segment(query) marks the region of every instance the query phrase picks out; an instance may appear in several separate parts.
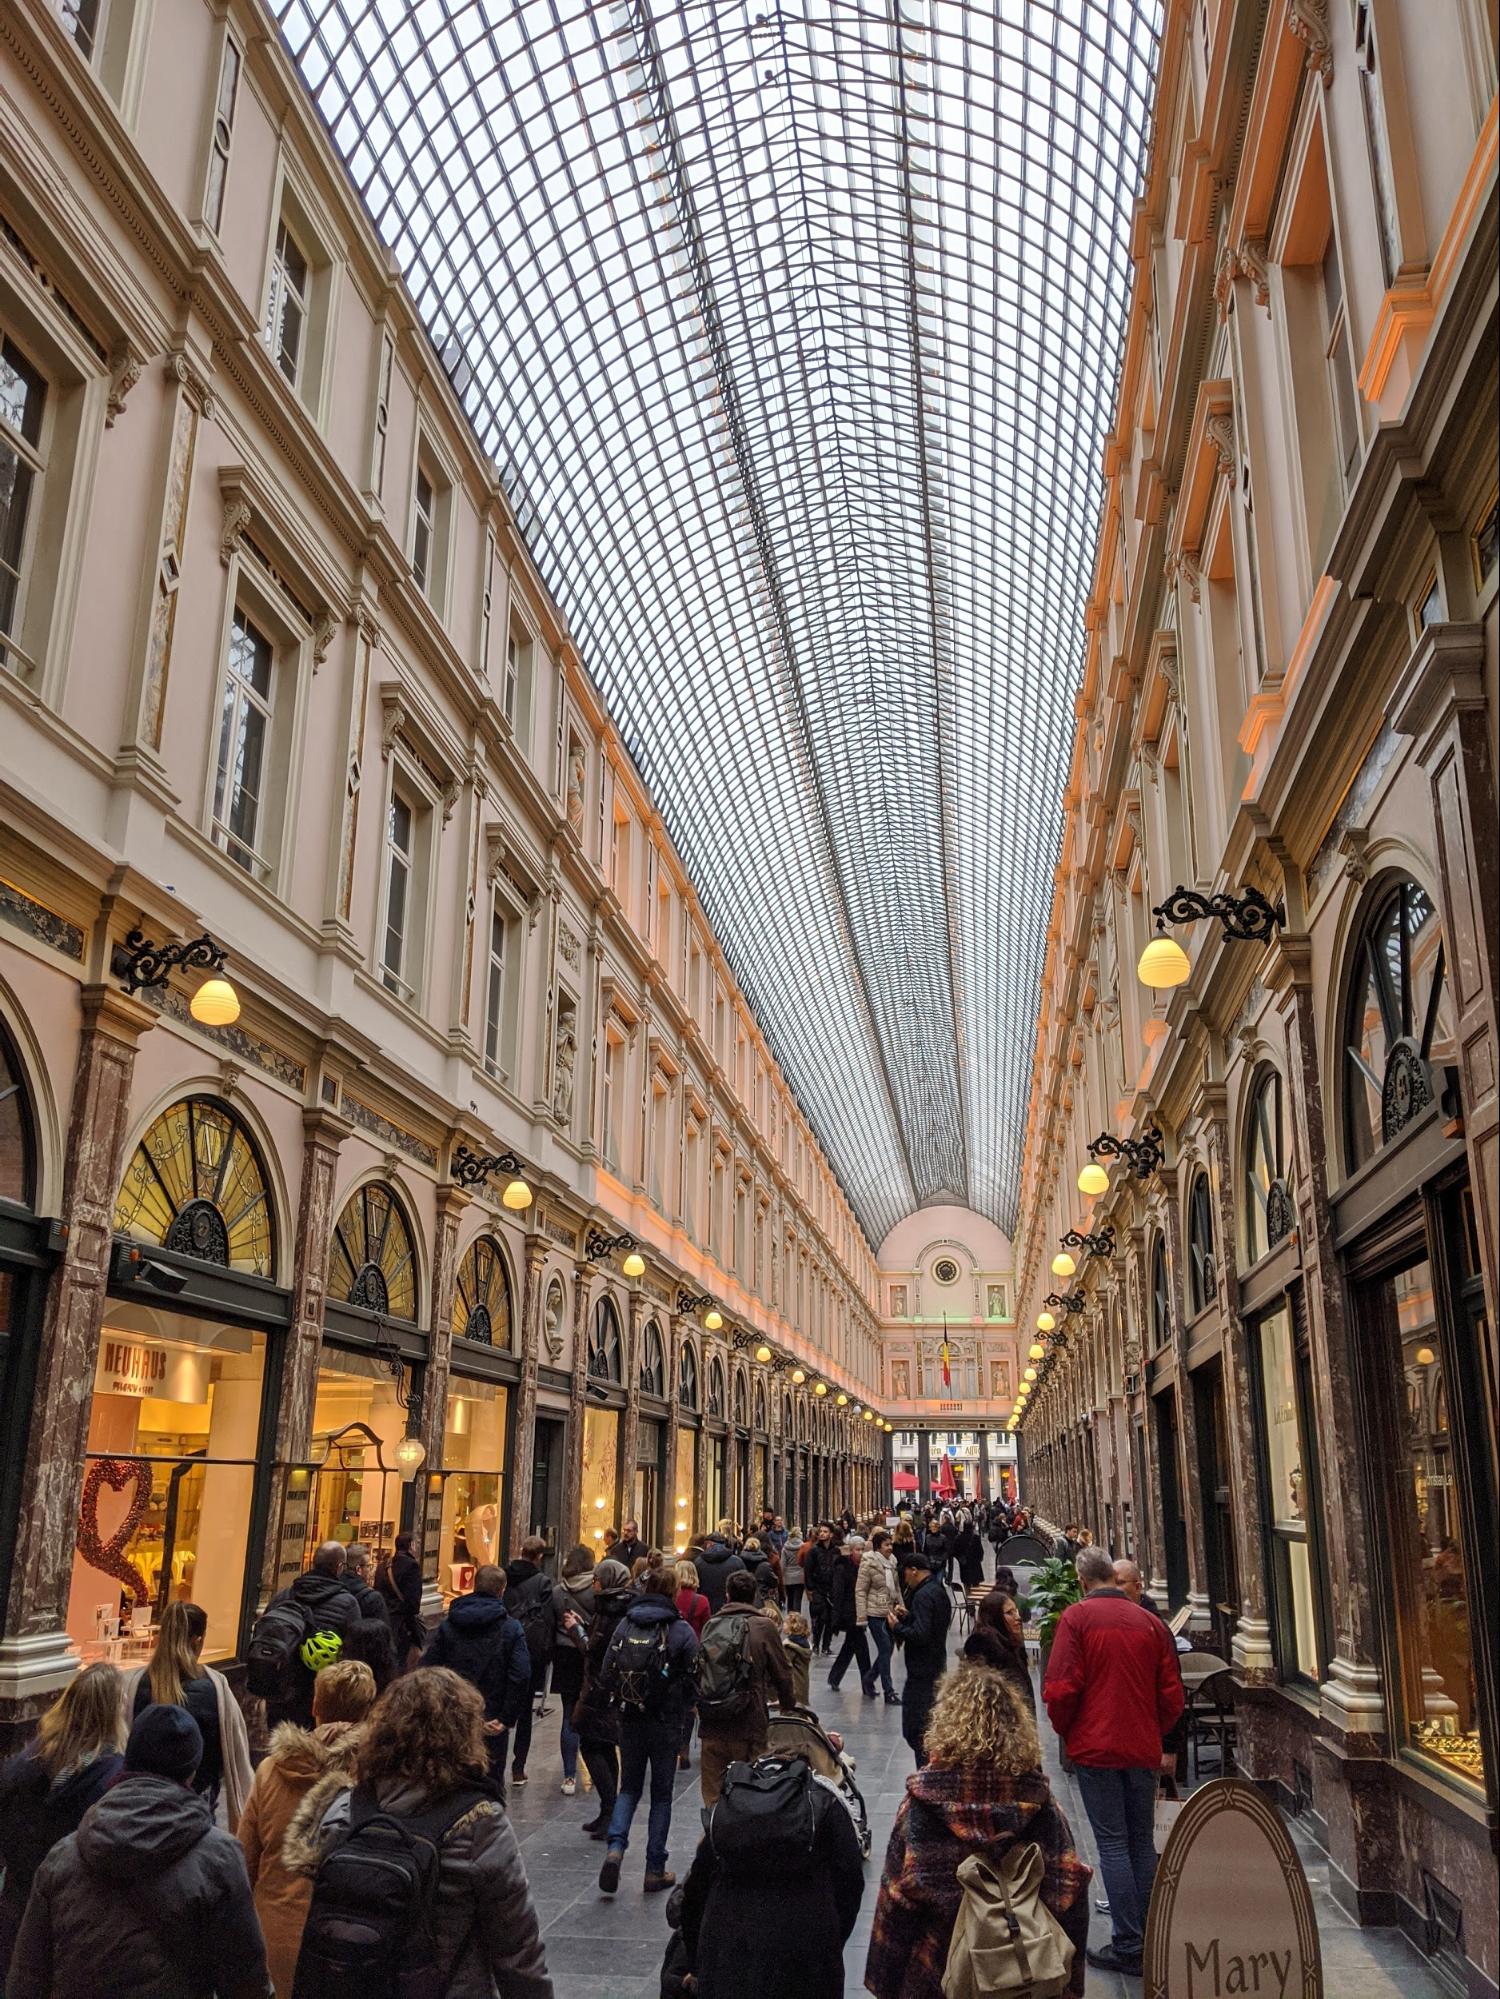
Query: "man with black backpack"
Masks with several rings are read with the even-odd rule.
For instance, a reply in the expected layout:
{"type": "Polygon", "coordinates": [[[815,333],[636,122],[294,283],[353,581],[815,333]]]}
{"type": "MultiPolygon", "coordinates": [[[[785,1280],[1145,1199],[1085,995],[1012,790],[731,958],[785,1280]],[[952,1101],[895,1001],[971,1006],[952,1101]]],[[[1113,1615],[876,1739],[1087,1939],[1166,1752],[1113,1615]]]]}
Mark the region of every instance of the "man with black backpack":
{"type": "Polygon", "coordinates": [[[530,1536],[521,1543],[520,1557],[506,1565],[505,1607],[522,1628],[531,1665],[531,1681],[528,1698],[517,1721],[512,1756],[512,1783],[523,1786],[528,1780],[526,1766],[531,1742],[535,1704],[545,1688],[549,1666],[559,1639],[567,1639],[563,1620],[567,1604],[541,1566],[547,1554],[547,1543],[540,1536],[530,1536]]]}
{"type": "Polygon", "coordinates": [[[447,1666],[477,1688],[484,1703],[486,1743],[491,1776],[502,1796],[507,1733],[528,1710],[532,1671],[523,1627],[508,1613],[503,1599],[505,1576],[497,1565],[487,1564],[477,1569],[473,1593],[452,1601],[445,1619],[435,1630],[422,1657],[422,1666],[447,1666]]]}
{"type": "Polygon", "coordinates": [[[616,1892],[633,1816],[649,1779],[650,1795],[644,1889],[647,1894],[672,1888],[676,1876],[666,1866],[677,1755],[693,1690],[692,1674],[699,1647],[690,1625],[675,1607],[676,1578],[671,1571],[656,1568],[642,1576],[639,1595],[616,1628],[603,1661],[601,1684],[620,1715],[620,1786],[607,1831],[607,1851],[598,1880],[605,1894],[616,1892]]]}
{"type": "Polygon", "coordinates": [[[362,1616],[360,1605],[344,1583],[345,1553],[342,1543],[327,1540],[315,1550],[310,1567],[271,1599],[254,1626],[246,1656],[246,1691],[265,1698],[267,1729],[288,1721],[307,1729],[313,1728],[312,1696],[316,1670],[307,1663],[303,1647],[326,1637],[326,1642],[316,1644],[313,1656],[335,1657],[362,1616]]]}
{"type": "Polygon", "coordinates": [[[754,1608],[755,1578],[743,1570],[727,1579],[725,1606],[704,1625],[696,1669],[697,1703],[701,1740],[700,1773],[704,1806],[712,1807],[720,1796],[725,1772],[735,1760],[753,1761],[767,1750],[770,1699],[787,1708],[795,1703],[795,1687],[780,1633],[768,1617],[754,1608]]]}

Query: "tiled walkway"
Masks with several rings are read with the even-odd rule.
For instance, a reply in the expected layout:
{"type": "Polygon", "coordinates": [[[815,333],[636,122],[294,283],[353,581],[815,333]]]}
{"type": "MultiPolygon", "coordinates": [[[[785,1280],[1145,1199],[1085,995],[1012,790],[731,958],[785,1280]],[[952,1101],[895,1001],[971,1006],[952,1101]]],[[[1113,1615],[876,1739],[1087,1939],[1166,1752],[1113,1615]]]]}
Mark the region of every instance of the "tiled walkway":
{"type": "MultiPolygon", "coordinates": [[[[594,1811],[593,1796],[561,1797],[556,1703],[551,1714],[536,1726],[528,1786],[511,1792],[510,1805],[543,1928],[557,1999],[657,1999],[659,1969],[667,1938],[663,1896],[643,1896],[645,1806],[639,1811],[619,1893],[613,1900],[600,1896],[596,1880],[604,1849],[577,1830],[594,1811]]],[[[848,1999],[863,1991],[863,1968],[885,1846],[913,1762],[899,1734],[900,1710],[862,1699],[854,1673],[833,1695],[826,1689],[826,1664],[814,1665],[813,1699],[826,1723],[841,1730],[855,1758],[875,1837],[864,1904],[846,1956],[848,1999]]],[[[1326,1869],[1315,1852],[1303,1848],[1323,1940],[1326,1991],[1330,1999],[1451,1999],[1448,1991],[1397,1931],[1359,1929],[1348,1922],[1326,1891],[1326,1869]]],[[[670,1863],[684,1879],[698,1835],[700,1794],[696,1767],[678,1778],[670,1863]]],[[[1071,1780],[1057,1766],[1054,1739],[1044,1721],[1042,1731],[1051,1777],[1087,1858],[1094,1861],[1087,1821],[1071,1780]]],[[[1088,1999],[1138,1999],[1139,1982],[1092,1970],[1088,1974],[1088,1999]]],[[[1094,1914],[1094,1941],[1107,1940],[1108,1917],[1094,1914]]]]}

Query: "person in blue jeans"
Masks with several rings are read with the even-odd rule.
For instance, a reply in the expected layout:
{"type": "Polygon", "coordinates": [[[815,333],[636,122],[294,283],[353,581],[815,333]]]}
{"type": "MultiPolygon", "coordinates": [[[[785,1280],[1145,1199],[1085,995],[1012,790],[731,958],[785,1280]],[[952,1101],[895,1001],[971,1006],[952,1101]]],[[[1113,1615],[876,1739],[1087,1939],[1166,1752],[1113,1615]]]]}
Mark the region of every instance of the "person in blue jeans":
{"type": "Polygon", "coordinates": [[[612,1895],[617,1890],[633,1817],[649,1782],[649,1809],[643,1889],[647,1894],[671,1889],[677,1877],[667,1869],[673,1790],[686,1713],[693,1694],[693,1668],[699,1641],[675,1604],[676,1579],[672,1570],[650,1569],[640,1580],[638,1598],[620,1621],[604,1659],[601,1680],[620,1716],[620,1786],[607,1831],[607,1849],[598,1880],[601,1892],[612,1895]]]}
{"type": "Polygon", "coordinates": [[[1045,1675],[1043,1697],[1050,1719],[1062,1738],[1095,1839],[1113,1926],[1111,1945],[1086,1951],[1090,1965],[1139,1976],[1156,1862],[1154,1808],[1163,1759],[1163,1740],[1182,1714],[1184,1695],[1172,1638],[1164,1622],[1133,1602],[1117,1584],[1112,1562],[1103,1550],[1092,1546],[1081,1549],[1074,1563],[1085,1597],[1065,1609],[1057,1625],[1045,1675]]]}

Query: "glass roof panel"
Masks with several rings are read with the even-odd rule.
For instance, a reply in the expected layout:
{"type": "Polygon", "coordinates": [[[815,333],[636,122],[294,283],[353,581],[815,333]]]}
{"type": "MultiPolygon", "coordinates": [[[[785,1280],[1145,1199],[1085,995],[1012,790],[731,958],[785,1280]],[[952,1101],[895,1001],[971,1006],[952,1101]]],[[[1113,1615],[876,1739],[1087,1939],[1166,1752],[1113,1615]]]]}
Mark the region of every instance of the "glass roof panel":
{"type": "Polygon", "coordinates": [[[284,34],[517,507],[523,530],[679,846],[732,963],[871,1240],[922,1201],[949,1195],[1013,1227],[1040,971],[1098,513],[1101,444],[1112,414],[1129,291],[1128,217],[1145,166],[1161,0],[749,0],[281,0],[284,34]]]}

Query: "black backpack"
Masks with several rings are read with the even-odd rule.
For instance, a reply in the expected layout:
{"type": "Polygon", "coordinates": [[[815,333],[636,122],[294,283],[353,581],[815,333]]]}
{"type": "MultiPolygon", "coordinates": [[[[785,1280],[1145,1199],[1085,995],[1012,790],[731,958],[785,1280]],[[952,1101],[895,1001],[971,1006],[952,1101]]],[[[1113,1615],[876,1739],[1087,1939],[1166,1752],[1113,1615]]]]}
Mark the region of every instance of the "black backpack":
{"type": "Polygon", "coordinates": [[[371,1791],[361,1786],[352,1795],[348,1828],[322,1857],[316,1875],[293,1982],[293,1999],[440,1999],[452,1977],[440,1978],[433,1922],[443,1840],[456,1823],[490,1794],[476,1787],[460,1791],[424,1813],[407,1815],[382,1810],[371,1791]]]}
{"type": "Polygon", "coordinates": [[[768,1756],[751,1763],[737,1761],[729,1764],[719,1801],[703,1815],[714,1859],[730,1873],[754,1876],[767,1868],[791,1870],[806,1865],[810,1857],[820,1816],[817,1792],[809,1765],[800,1757],[785,1759],[768,1756]]]}
{"type": "Polygon", "coordinates": [[[518,1592],[514,1604],[510,1600],[510,1591],[506,1591],[506,1606],[521,1625],[526,1641],[529,1658],[534,1672],[546,1664],[551,1657],[555,1632],[553,1601],[553,1585],[550,1579],[544,1576],[539,1579],[540,1586],[523,1597],[518,1592]]]}
{"type": "Polygon", "coordinates": [[[747,1650],[749,1616],[756,1614],[748,1610],[712,1619],[706,1624],[694,1666],[698,1712],[710,1719],[717,1717],[729,1718],[746,1706],[753,1678],[747,1650]]]}
{"type": "Polygon", "coordinates": [[[299,1648],[314,1628],[304,1607],[294,1597],[284,1596],[272,1600],[255,1623],[246,1654],[246,1687],[249,1694],[272,1699],[285,1695],[291,1688],[299,1648]]]}
{"type": "Polygon", "coordinates": [[[643,1626],[626,1617],[612,1640],[605,1662],[606,1690],[618,1705],[639,1714],[656,1708],[658,1692],[666,1687],[670,1674],[666,1621],[643,1626]]]}

